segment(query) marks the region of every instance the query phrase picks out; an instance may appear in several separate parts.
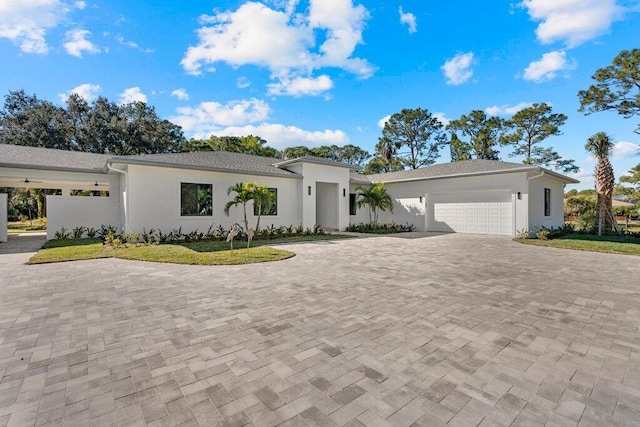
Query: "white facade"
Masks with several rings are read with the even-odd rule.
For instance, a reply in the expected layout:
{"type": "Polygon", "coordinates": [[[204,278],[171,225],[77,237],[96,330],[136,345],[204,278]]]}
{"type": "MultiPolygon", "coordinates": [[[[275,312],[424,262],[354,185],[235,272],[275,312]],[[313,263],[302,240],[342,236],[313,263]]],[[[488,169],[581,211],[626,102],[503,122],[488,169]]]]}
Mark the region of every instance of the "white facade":
{"type": "MultiPolygon", "coordinates": [[[[228,189],[239,182],[253,182],[277,190],[277,211],[275,215],[262,215],[260,226],[302,226],[311,228],[317,225],[333,230],[344,230],[350,223],[369,222],[368,208],[357,209],[355,215],[350,215],[350,193],[355,193],[356,184],[351,183],[351,166],[311,157],[282,161],[275,159],[248,157],[236,153],[202,154],[203,158],[187,152],[189,162],[178,153],[169,158],[149,156],[99,157],[90,165],[78,165],[78,171],[72,170],[69,161],[58,169],[48,169],[37,163],[32,166],[0,164],[0,186],[44,188],[62,188],[62,196],[47,196],[48,238],[63,227],[69,230],[81,226],[97,228],[108,224],[122,230],[141,233],[153,229],[166,233],[180,228],[186,233],[196,230],[203,232],[221,225],[228,230],[233,223],[243,223],[243,206],[230,207],[229,215],[224,214],[224,207],[236,194],[227,194],[228,189]],[[182,213],[182,184],[199,184],[210,188],[213,201],[211,214],[202,215],[182,213]],[[97,190],[109,190],[109,197],[88,197],[70,196],[71,190],[97,190]],[[241,172],[234,168],[246,166],[255,172],[241,172]],[[194,165],[204,159],[206,164],[194,165]]],[[[379,175],[393,200],[394,212],[380,212],[379,222],[411,223],[419,231],[435,231],[498,234],[516,236],[519,231],[562,226],[564,222],[563,207],[564,184],[575,180],[537,167],[484,161],[472,161],[463,165],[438,165],[432,169],[400,174],[379,175]]],[[[0,240],[5,236],[7,211],[5,198],[0,197],[0,240]]],[[[255,228],[257,219],[253,210],[253,202],[248,202],[246,211],[249,227],[255,228]]],[[[38,148],[41,162],[51,153],[38,148]]],[[[53,150],[58,158],[66,158],[64,152],[53,150]]],[[[353,182],[368,182],[365,176],[353,182]]],[[[24,148],[25,153],[32,152],[33,148],[24,148]]]]}
{"type": "MultiPolygon", "coordinates": [[[[211,225],[221,225],[227,229],[234,223],[243,224],[243,206],[230,207],[229,216],[224,214],[224,205],[233,198],[236,193],[227,194],[228,188],[239,182],[251,182],[277,189],[277,215],[271,216],[263,215],[261,219],[261,228],[271,225],[279,226],[300,225],[299,200],[299,179],[184,169],[152,166],[126,165],[126,192],[128,223],[127,231],[140,232],[151,229],[161,230],[165,233],[181,227],[183,232],[197,231],[206,232],[211,225]],[[211,184],[213,197],[213,211],[211,216],[181,216],[181,183],[204,184],[211,184]]],[[[254,214],[252,201],[247,206],[247,219],[251,228],[255,228],[257,218],[254,214]]]]}
{"type": "Polygon", "coordinates": [[[0,242],[4,242],[8,241],[7,220],[8,211],[7,210],[8,206],[7,205],[7,199],[8,195],[3,193],[4,194],[0,194],[0,242]]]}
{"type": "MultiPolygon", "coordinates": [[[[445,177],[387,182],[385,186],[393,201],[394,208],[392,213],[388,211],[380,213],[379,222],[394,222],[400,224],[411,223],[420,231],[460,232],[517,236],[519,231],[545,227],[558,227],[564,224],[563,202],[564,182],[555,175],[517,172],[482,174],[460,177],[445,177]],[[551,215],[545,216],[545,187],[551,190],[551,215]]],[[[351,223],[369,222],[368,208],[364,207],[351,217],[351,223]]],[[[352,185],[350,191],[354,194],[356,186],[352,185]]]]}

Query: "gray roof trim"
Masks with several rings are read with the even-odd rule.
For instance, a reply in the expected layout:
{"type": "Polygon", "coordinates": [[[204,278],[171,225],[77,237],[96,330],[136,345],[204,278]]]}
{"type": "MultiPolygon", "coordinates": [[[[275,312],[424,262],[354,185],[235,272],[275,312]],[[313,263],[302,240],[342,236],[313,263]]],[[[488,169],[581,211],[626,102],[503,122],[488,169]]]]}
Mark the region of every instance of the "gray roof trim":
{"type": "Polygon", "coordinates": [[[107,160],[107,164],[111,165],[115,163],[124,164],[129,164],[146,166],[172,168],[180,169],[196,170],[229,173],[238,173],[250,175],[267,176],[289,179],[303,179],[301,175],[290,172],[290,174],[277,173],[273,173],[240,169],[236,169],[217,167],[211,167],[163,162],[148,160],[141,160],[125,157],[115,156],[107,160]]]}
{"type": "Polygon", "coordinates": [[[91,168],[93,169],[85,168],[59,167],[60,166],[46,166],[34,164],[30,164],[10,163],[0,162],[0,167],[13,168],[27,169],[40,170],[47,170],[67,172],[86,173],[94,173],[105,174],[107,173],[104,168],[91,168]]]}
{"type": "Polygon", "coordinates": [[[280,168],[284,166],[299,163],[312,163],[325,165],[346,168],[354,170],[360,170],[361,166],[348,164],[320,157],[312,156],[303,156],[294,159],[286,160],[279,162],[273,164],[273,166],[280,168]]]}
{"type": "Polygon", "coordinates": [[[580,181],[558,173],[536,166],[528,166],[523,168],[487,171],[471,172],[434,176],[424,177],[402,178],[386,180],[384,178],[384,174],[376,174],[376,177],[380,179],[374,181],[370,180],[371,183],[376,182],[390,183],[409,182],[427,180],[434,180],[454,178],[500,174],[531,172],[543,172],[568,183],[579,183],[580,181]]]}

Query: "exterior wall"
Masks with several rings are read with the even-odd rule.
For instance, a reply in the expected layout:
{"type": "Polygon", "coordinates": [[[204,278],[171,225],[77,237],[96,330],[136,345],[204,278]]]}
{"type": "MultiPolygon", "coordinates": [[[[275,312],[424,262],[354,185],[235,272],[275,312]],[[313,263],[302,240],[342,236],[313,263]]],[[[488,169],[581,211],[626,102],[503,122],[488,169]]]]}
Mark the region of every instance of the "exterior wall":
{"type": "Polygon", "coordinates": [[[4,242],[8,241],[8,231],[7,227],[8,215],[8,194],[0,194],[0,242],[4,242]]]}
{"type": "MultiPolygon", "coordinates": [[[[299,209],[300,187],[299,183],[300,179],[194,170],[136,165],[127,165],[128,186],[126,188],[127,193],[124,197],[128,204],[128,231],[142,232],[143,228],[159,230],[165,232],[182,227],[183,233],[195,230],[206,232],[211,225],[222,225],[227,229],[234,223],[242,223],[243,217],[242,206],[231,207],[229,216],[224,215],[224,205],[234,198],[234,193],[227,195],[227,188],[239,182],[254,182],[278,189],[277,216],[261,216],[261,228],[272,225],[279,226],[299,225],[301,221],[301,214],[299,209]],[[180,210],[181,202],[180,183],[212,184],[213,202],[213,212],[211,216],[196,217],[182,216],[180,210]]],[[[247,219],[251,228],[255,227],[257,217],[253,215],[253,205],[251,201],[247,206],[247,219]]]]}
{"type": "MultiPolygon", "coordinates": [[[[511,191],[514,204],[514,236],[517,230],[527,227],[527,216],[526,173],[505,173],[499,174],[469,177],[434,179],[430,180],[408,181],[384,184],[394,203],[393,213],[388,211],[379,213],[379,222],[394,222],[402,224],[406,223],[413,224],[420,231],[426,231],[426,210],[430,194],[448,193],[462,191],[487,190],[507,190],[511,191]],[[521,200],[517,199],[517,192],[521,192],[521,200]]],[[[356,216],[351,216],[351,223],[368,222],[368,208],[359,209],[356,216]]]]}
{"type": "Polygon", "coordinates": [[[557,179],[544,175],[542,177],[534,178],[529,181],[529,195],[528,208],[529,216],[527,230],[533,230],[543,227],[549,228],[554,227],[561,227],[564,223],[564,183],[557,179]],[[551,189],[551,215],[547,217],[544,214],[544,191],[545,187],[551,189]]]}
{"type": "Polygon", "coordinates": [[[110,193],[109,197],[56,196],[47,195],[47,239],[52,239],[55,233],[63,227],[69,230],[81,226],[98,228],[102,225],[111,225],[121,228],[123,225],[120,221],[118,201],[118,196],[110,193]]]}
{"type": "Polygon", "coordinates": [[[302,175],[302,191],[299,193],[302,198],[302,225],[306,227],[312,227],[318,223],[317,218],[318,209],[317,204],[316,191],[318,191],[317,183],[322,183],[337,184],[338,202],[338,229],[343,230],[348,226],[349,222],[349,169],[344,167],[340,167],[310,163],[305,163],[286,168],[302,175]],[[311,187],[311,194],[309,194],[309,187],[311,187]]]}

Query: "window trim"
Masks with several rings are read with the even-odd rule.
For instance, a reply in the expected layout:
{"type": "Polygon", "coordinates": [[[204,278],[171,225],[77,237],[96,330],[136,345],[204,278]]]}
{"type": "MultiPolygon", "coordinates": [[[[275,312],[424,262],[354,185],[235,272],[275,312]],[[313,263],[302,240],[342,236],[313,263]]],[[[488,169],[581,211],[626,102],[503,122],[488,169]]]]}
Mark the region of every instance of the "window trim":
{"type": "Polygon", "coordinates": [[[193,218],[202,217],[213,217],[213,184],[209,183],[184,182],[180,182],[180,217],[189,217],[193,218]],[[196,213],[184,213],[183,186],[186,185],[195,186],[196,194],[196,213]],[[201,186],[207,186],[209,191],[210,199],[210,213],[206,214],[200,214],[201,208],[199,205],[198,195],[198,191],[201,186]]]}
{"type": "Polygon", "coordinates": [[[544,216],[546,217],[550,217],[551,215],[551,189],[549,188],[544,188],[544,216]]]}

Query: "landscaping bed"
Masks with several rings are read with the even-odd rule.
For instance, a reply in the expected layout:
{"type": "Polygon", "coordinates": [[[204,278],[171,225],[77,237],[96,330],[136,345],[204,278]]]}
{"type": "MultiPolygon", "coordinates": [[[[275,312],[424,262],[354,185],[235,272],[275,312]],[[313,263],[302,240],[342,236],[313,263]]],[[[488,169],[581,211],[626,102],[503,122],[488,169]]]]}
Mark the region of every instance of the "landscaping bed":
{"type": "Polygon", "coordinates": [[[552,239],[542,240],[544,239],[532,239],[518,238],[513,240],[524,244],[569,249],[588,251],[634,255],[640,256],[640,239],[636,237],[612,236],[600,236],[580,234],[569,234],[564,236],[552,239]]]}

